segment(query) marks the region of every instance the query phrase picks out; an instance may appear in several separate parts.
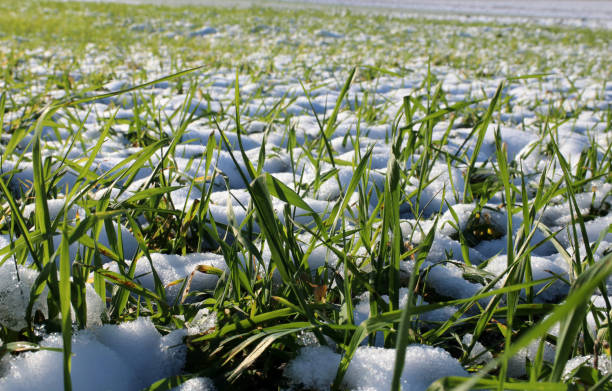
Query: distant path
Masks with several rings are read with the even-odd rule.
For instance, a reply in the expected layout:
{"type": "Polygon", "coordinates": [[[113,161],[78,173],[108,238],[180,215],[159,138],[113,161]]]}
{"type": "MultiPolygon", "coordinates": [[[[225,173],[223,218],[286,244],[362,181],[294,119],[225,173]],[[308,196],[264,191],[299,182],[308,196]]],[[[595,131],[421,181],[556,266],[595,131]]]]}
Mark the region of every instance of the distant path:
{"type": "Polygon", "coordinates": [[[163,5],[205,5],[228,6],[254,6],[258,5],[288,7],[306,7],[327,8],[331,6],[338,7],[346,7],[356,11],[364,11],[382,13],[392,12],[397,15],[411,16],[427,14],[437,18],[449,19],[511,22],[533,22],[549,25],[566,25],[612,29],[612,0],[454,0],[79,0],[96,2],[103,1],[137,4],[145,3],[163,5]]]}

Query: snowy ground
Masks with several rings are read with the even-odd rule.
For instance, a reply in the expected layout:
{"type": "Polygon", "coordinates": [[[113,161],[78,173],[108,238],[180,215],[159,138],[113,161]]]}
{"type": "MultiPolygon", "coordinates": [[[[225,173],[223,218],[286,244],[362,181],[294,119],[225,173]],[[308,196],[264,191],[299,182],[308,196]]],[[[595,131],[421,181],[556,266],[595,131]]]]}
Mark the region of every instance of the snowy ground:
{"type": "MultiPolygon", "coordinates": [[[[80,283],[86,298],[85,320],[73,337],[73,389],[143,389],[159,379],[181,375],[190,364],[184,338],[199,339],[230,324],[227,314],[253,297],[236,298],[232,277],[258,259],[252,283],[265,294],[293,296],[281,286],[289,284],[259,214],[253,220],[253,193],[241,175],[252,169],[291,188],[319,219],[338,216],[325,227],[343,238],[331,244],[300,227],[317,227],[317,221],[304,205],[272,194],[272,210],[283,226],[296,230],[292,259],[310,266],[294,275],[307,279],[313,305],[329,302],[318,322],[354,326],[373,316],[369,289],[357,284],[349,307],[338,284],[353,273],[373,279],[383,223],[388,175],[395,163],[401,169],[398,208],[402,252],[421,251],[401,259],[397,276],[402,286],[397,292],[376,291],[379,307],[391,302],[390,310],[406,306],[408,279],[422,250],[418,305],[464,299],[508,285],[508,234],[514,246],[511,257],[526,251],[530,268],[523,281],[549,279],[520,292],[520,304],[560,304],[579,274],[576,264],[597,263],[612,251],[611,176],[612,117],[611,44],[606,36],[568,30],[486,24],[461,24],[356,16],[321,19],[305,12],[292,21],[289,14],[238,14],[244,19],[219,11],[217,17],[167,20],[157,13],[153,18],[121,17],[111,22],[122,26],[133,42],[123,46],[88,44],[80,55],[61,45],[21,49],[15,37],[4,37],[0,52],[5,60],[19,56],[0,86],[7,94],[0,145],[2,175],[37,246],[42,246],[40,194],[34,190],[36,155],[31,103],[65,98],[70,85],[89,96],[113,92],[193,66],[206,65],[182,79],[163,80],[138,90],[56,110],[40,128],[42,161],[47,172],[47,201],[53,248],[62,248],[62,225],[77,227],[102,204],[116,215],[84,228],[85,238],[66,246],[70,262],[100,264],[113,274],[93,274],[80,283]],[[147,290],[131,297],[122,314],[115,314],[118,292],[114,283],[93,287],[106,276],[125,276],[147,290]],[[507,156],[515,202],[509,218],[499,155],[507,156]],[[488,125],[481,125],[500,84],[502,88],[488,125]],[[391,153],[395,135],[408,126],[405,138],[400,138],[401,155],[391,153]],[[142,253],[134,224],[141,228],[150,257],[142,253]],[[574,184],[575,204],[566,191],[565,167],[574,184]],[[236,82],[239,86],[240,139],[236,133],[236,82]],[[353,66],[358,69],[344,97],[341,92],[353,66]],[[577,212],[584,216],[584,233],[572,222],[577,212]],[[356,187],[351,186],[362,161],[367,162],[356,187]],[[146,209],[157,208],[165,213],[162,221],[146,209]],[[94,255],[91,236],[105,251],[94,255]],[[519,240],[528,231],[531,249],[519,240]],[[348,257],[358,270],[345,271],[348,257]],[[205,225],[209,232],[204,236],[195,223],[205,225]],[[585,238],[593,255],[586,259],[585,238]],[[217,241],[223,238],[229,246],[221,249],[217,241]],[[424,247],[431,232],[434,242],[424,247]]],[[[438,329],[453,316],[466,321],[432,345],[424,337],[408,347],[401,382],[404,390],[423,390],[443,376],[467,376],[499,353],[496,324],[479,335],[473,316],[483,311],[491,298],[481,298],[468,309],[458,302],[415,317],[418,334],[438,329]]],[[[27,328],[26,310],[41,269],[12,217],[17,215],[3,192],[0,246],[5,261],[0,268],[0,321],[5,339],[20,340],[18,332],[27,328]]],[[[321,346],[307,325],[289,335],[297,348],[283,365],[284,387],[329,389],[348,343],[328,337],[329,346],[321,346]]],[[[2,357],[0,390],[63,389],[61,352],[41,350],[2,357]]],[[[396,354],[379,332],[357,349],[341,384],[350,390],[387,390],[391,382],[396,354]]],[[[487,2],[486,15],[511,14],[559,18],[574,17],[607,22],[612,18],[609,2],[580,2],[581,15],[567,2],[558,2],[554,16],[547,13],[548,1],[509,3],[487,2]]],[[[526,359],[533,361],[538,353],[538,339],[509,360],[508,377],[525,376],[526,359]]],[[[40,347],[61,348],[62,336],[42,321],[36,321],[40,347]]],[[[195,377],[176,388],[182,390],[214,389],[213,379],[195,377]]],[[[44,320],[49,312],[46,288],[34,306],[44,320]]],[[[555,345],[542,343],[543,361],[555,361],[555,345]]],[[[604,314],[606,301],[598,290],[589,300],[604,314]]],[[[597,335],[603,320],[590,317],[587,322],[590,333],[597,335]]],[[[566,369],[574,368],[594,357],[577,354],[566,369]]],[[[611,370],[609,356],[602,355],[598,365],[604,375],[611,370]]],[[[462,12],[482,4],[462,1],[462,12]]],[[[458,3],[438,1],[445,12],[458,3]]],[[[97,9],[98,23],[109,23],[97,9]]],[[[424,2],[410,5],[425,10],[424,2]]]]}
{"type": "Polygon", "coordinates": [[[357,12],[391,13],[396,16],[412,17],[425,14],[435,18],[447,18],[452,20],[493,21],[500,23],[511,23],[524,22],[548,25],[565,25],[592,28],[612,28],[612,3],[605,0],[522,0],[509,1],[487,0],[411,0],[407,1],[403,0],[232,0],[228,1],[212,0],[173,0],[169,1],[153,0],[84,0],[94,2],[115,2],[133,4],[182,5],[241,6],[241,7],[258,6],[284,7],[289,6],[311,6],[328,8],[345,7],[357,12]]]}
{"type": "Polygon", "coordinates": [[[408,1],[392,0],[280,0],[282,1],[335,5],[339,4],[353,6],[378,7],[400,9],[455,13],[484,14],[502,16],[522,16],[540,18],[570,18],[593,19],[612,19],[612,5],[606,1],[597,0],[593,1],[585,0],[572,1],[568,0],[553,1],[549,0],[535,0],[531,1],[525,0],[506,1],[488,0],[470,0],[466,1],[454,0],[438,0],[426,1],[412,0],[408,1]]]}

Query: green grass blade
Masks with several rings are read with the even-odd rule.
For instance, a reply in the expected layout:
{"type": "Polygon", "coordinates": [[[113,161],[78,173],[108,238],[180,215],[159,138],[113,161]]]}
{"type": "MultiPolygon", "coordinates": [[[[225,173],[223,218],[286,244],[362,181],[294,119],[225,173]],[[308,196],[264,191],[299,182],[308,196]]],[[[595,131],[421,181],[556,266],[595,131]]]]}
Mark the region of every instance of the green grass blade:
{"type": "Polygon", "coordinates": [[[332,135],[338,114],[340,109],[342,105],[342,102],[348,92],[356,71],[356,68],[353,68],[350,72],[340,93],[338,97],[333,111],[327,122],[323,133],[328,140],[332,135]]]}
{"type": "MultiPolygon", "coordinates": [[[[502,386],[504,390],[533,391],[563,391],[570,390],[569,386],[564,384],[548,382],[530,382],[518,381],[516,382],[503,382],[502,386]]],[[[463,377],[446,377],[436,381],[429,386],[426,391],[446,391],[455,390],[457,386],[459,386],[467,380],[463,377]]],[[[479,379],[474,386],[475,389],[493,389],[499,387],[499,381],[496,379],[479,379]]]]}
{"type": "Polygon", "coordinates": [[[490,103],[486,113],[482,121],[479,125],[477,139],[465,176],[464,182],[465,182],[463,198],[464,202],[469,202],[472,198],[472,194],[468,194],[470,191],[470,178],[480,151],[486,133],[494,112],[500,99],[504,84],[502,81],[498,87],[490,103]]]}
{"type": "Polygon", "coordinates": [[[298,194],[282,182],[271,175],[266,173],[262,175],[264,175],[268,190],[271,195],[291,205],[293,205],[312,213],[316,213],[298,194]]]}
{"type": "Polygon", "coordinates": [[[169,81],[186,75],[206,67],[203,65],[197,67],[178,72],[164,77],[141,84],[117,91],[73,100],[56,104],[58,108],[78,105],[93,102],[97,100],[109,98],[145,88],[165,81],[169,81]]]}
{"type": "Polygon", "coordinates": [[[72,331],[71,306],[71,261],[69,251],[69,246],[67,224],[67,219],[65,215],[63,222],[62,237],[60,252],[59,298],[62,321],[61,323],[63,346],[63,369],[64,391],[72,391],[71,368],[71,353],[72,331]]]}
{"type": "MultiPolygon", "coordinates": [[[[11,210],[12,215],[16,221],[20,231],[23,239],[39,271],[42,270],[43,266],[42,262],[39,258],[37,253],[34,248],[30,232],[26,225],[25,221],[21,212],[18,207],[16,202],[13,196],[7,187],[4,181],[0,175],[0,189],[5,198],[8,202],[11,210]]],[[[2,263],[0,261],[0,266],[2,263]]]]}
{"type": "Polygon", "coordinates": [[[47,115],[50,115],[51,111],[50,108],[44,111],[37,123],[34,136],[34,140],[32,150],[32,162],[34,178],[35,200],[35,213],[36,225],[38,229],[47,239],[43,244],[42,264],[44,265],[50,261],[51,255],[54,251],[54,247],[52,237],[51,223],[47,201],[47,190],[43,168],[40,143],[41,143],[42,124],[47,115]]]}
{"type": "Polygon", "coordinates": [[[141,391],[170,391],[174,389],[178,388],[183,384],[189,380],[195,377],[195,375],[176,375],[172,376],[158,380],[149,386],[140,390],[141,391]]]}
{"type": "Polygon", "coordinates": [[[369,164],[369,160],[374,146],[370,146],[357,167],[343,197],[337,202],[326,221],[331,222],[330,226],[335,227],[338,220],[342,215],[348,204],[352,195],[360,182],[369,164]]]}
{"type": "Polygon", "coordinates": [[[113,284],[123,288],[138,295],[155,301],[159,305],[165,308],[167,305],[163,299],[155,293],[145,288],[123,275],[104,269],[95,269],[94,272],[102,276],[108,281],[113,284]]]}
{"type": "Polygon", "coordinates": [[[192,342],[199,342],[223,337],[233,332],[251,330],[261,324],[270,321],[289,317],[295,314],[294,310],[290,308],[283,308],[285,309],[276,310],[256,315],[238,322],[230,324],[213,333],[201,335],[195,335],[189,339],[192,342]]]}
{"type": "Polygon", "coordinates": [[[410,277],[408,289],[408,295],[405,307],[402,312],[396,345],[396,355],[393,375],[391,387],[391,391],[399,391],[401,384],[400,382],[405,360],[406,349],[410,341],[410,332],[411,328],[410,323],[413,312],[413,308],[416,302],[414,292],[420,268],[424,261],[433,243],[438,220],[436,219],[433,226],[428,233],[420,248],[419,255],[415,263],[410,277]]]}

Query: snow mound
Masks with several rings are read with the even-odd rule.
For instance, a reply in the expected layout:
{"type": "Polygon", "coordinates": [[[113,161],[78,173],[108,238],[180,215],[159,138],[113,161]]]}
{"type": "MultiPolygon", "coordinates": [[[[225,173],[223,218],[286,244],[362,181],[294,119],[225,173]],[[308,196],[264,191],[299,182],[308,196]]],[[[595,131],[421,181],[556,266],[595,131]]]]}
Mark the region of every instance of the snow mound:
{"type": "MultiPolygon", "coordinates": [[[[458,361],[443,349],[422,345],[412,345],[407,348],[406,357],[401,379],[401,389],[407,391],[424,391],[433,382],[440,378],[448,376],[466,376],[467,372],[462,368],[458,361]]],[[[343,380],[343,385],[348,389],[358,391],[381,391],[390,389],[395,361],[396,351],[392,349],[388,349],[372,347],[358,347],[343,380]]],[[[291,362],[285,371],[285,375],[291,379],[293,383],[300,384],[309,389],[328,390],[335,376],[341,356],[327,347],[306,347],[301,350],[299,356],[291,362]]]]}
{"type": "MultiPolygon", "coordinates": [[[[573,358],[568,361],[565,367],[564,372],[564,377],[568,377],[574,370],[583,365],[589,367],[594,367],[595,362],[593,354],[586,356],[578,356],[573,358]]],[[[605,376],[612,372],[612,361],[609,356],[603,354],[599,356],[597,362],[597,369],[605,376]]]]}
{"type": "MultiPolygon", "coordinates": [[[[20,265],[16,266],[12,260],[7,260],[0,268],[0,324],[10,329],[19,330],[27,326],[27,322],[25,321],[26,311],[30,298],[30,292],[38,274],[37,272],[20,265]]],[[[39,310],[46,314],[47,310],[46,300],[39,298],[34,306],[34,311],[39,310]]],[[[0,238],[0,248],[4,247],[1,236],[0,238]]],[[[46,296],[46,290],[41,296],[46,296]]]]}
{"type": "MultiPolygon", "coordinates": [[[[135,279],[145,287],[150,290],[154,290],[155,286],[151,266],[152,265],[166,289],[167,298],[169,302],[173,302],[181,292],[182,282],[178,283],[182,279],[188,278],[194,272],[190,287],[190,291],[196,291],[208,289],[213,289],[218,280],[216,275],[197,272],[198,266],[211,266],[225,271],[227,268],[223,256],[210,253],[195,253],[184,256],[155,253],[151,255],[151,264],[146,257],[138,259],[135,274],[135,279]]],[[[118,268],[117,264],[112,264],[109,269],[118,273],[118,268]]],[[[132,262],[127,262],[129,266],[132,262]]]]}
{"type": "MultiPolygon", "coordinates": [[[[453,316],[457,310],[457,308],[453,306],[448,306],[420,314],[418,318],[425,322],[445,322],[453,316]]],[[[370,294],[366,291],[359,297],[360,301],[354,305],[354,320],[355,324],[359,324],[369,318],[370,314],[370,294]]],[[[408,295],[408,288],[400,288],[399,295],[399,308],[402,309],[406,306],[408,295]]],[[[417,296],[416,301],[417,306],[428,305],[429,303],[420,296],[417,296]]],[[[386,295],[382,295],[383,300],[388,303],[390,298],[386,295]]]]}
{"type": "Polygon", "coordinates": [[[215,27],[205,26],[201,28],[191,32],[189,34],[190,37],[200,37],[208,35],[216,34],[218,31],[215,27]]]}
{"type": "Polygon", "coordinates": [[[198,377],[190,379],[179,386],[172,389],[171,391],[212,391],[216,390],[213,383],[211,379],[203,377],[198,377]]]}
{"type": "MultiPolygon", "coordinates": [[[[60,214],[65,206],[65,199],[51,199],[47,201],[49,216],[52,221],[56,219],[60,214]]],[[[85,218],[86,214],[84,209],[80,207],[75,205],[71,205],[66,212],[66,216],[69,221],[72,221],[79,217],[82,219],[85,218]]],[[[32,204],[25,205],[23,213],[24,218],[30,218],[35,212],[36,206],[33,202],[32,204]]]]}
{"type": "MultiPolygon", "coordinates": [[[[20,330],[27,326],[26,317],[26,310],[30,300],[30,293],[35,281],[38,276],[38,272],[25,266],[15,264],[13,258],[10,258],[0,266],[0,325],[13,330],[20,330]]],[[[106,307],[102,300],[97,294],[91,285],[87,284],[86,289],[87,325],[89,326],[102,324],[101,319],[102,314],[106,311],[106,307]]],[[[41,311],[46,317],[47,313],[47,305],[46,298],[48,290],[46,288],[36,301],[33,307],[33,314],[37,311],[41,311]]],[[[8,241],[2,236],[0,236],[0,248],[4,248],[8,245],[8,241]]],[[[72,319],[76,318],[73,311],[72,319]]]]}
{"type": "MultiPolygon", "coordinates": [[[[519,352],[509,359],[508,364],[507,372],[509,376],[516,377],[526,376],[527,372],[527,360],[533,363],[537,356],[538,351],[540,348],[540,340],[534,340],[526,347],[520,350],[519,352]]],[[[542,356],[543,360],[549,363],[554,362],[555,354],[556,351],[554,345],[544,341],[542,348],[542,356]]]]}
{"type": "Polygon", "coordinates": [[[292,361],[283,374],[296,384],[301,384],[308,389],[319,390],[329,390],[334,378],[341,359],[340,355],[332,351],[330,348],[322,346],[309,346],[301,349],[298,357],[292,361]]]}
{"type": "MultiPolygon", "coordinates": [[[[107,325],[95,330],[88,329],[77,332],[73,337],[72,346],[72,381],[74,390],[100,390],[129,391],[141,389],[162,378],[177,374],[184,363],[186,352],[185,346],[181,342],[182,331],[176,331],[162,338],[148,318],[140,318],[135,321],[118,325],[107,325]]],[[[0,389],[13,391],[48,390],[63,390],[62,352],[42,350],[22,354],[16,357],[5,357],[1,363],[0,389]]],[[[51,334],[43,339],[40,345],[45,347],[62,348],[62,338],[60,334],[51,334]]]]}
{"type": "MultiPolygon", "coordinates": [[[[547,258],[531,256],[531,267],[533,280],[540,280],[556,276],[561,276],[568,280],[568,274],[565,263],[557,262],[547,258]]],[[[557,279],[549,286],[545,283],[538,284],[534,288],[534,292],[538,294],[534,301],[543,302],[550,302],[565,296],[569,291],[569,286],[561,280],[557,279]],[[540,290],[546,287],[545,291],[540,290]]],[[[484,269],[495,275],[501,275],[507,268],[507,256],[501,255],[492,259],[484,269]]],[[[521,290],[521,296],[525,298],[525,290],[521,290]]],[[[498,282],[497,286],[501,287],[504,283],[498,282]]]]}

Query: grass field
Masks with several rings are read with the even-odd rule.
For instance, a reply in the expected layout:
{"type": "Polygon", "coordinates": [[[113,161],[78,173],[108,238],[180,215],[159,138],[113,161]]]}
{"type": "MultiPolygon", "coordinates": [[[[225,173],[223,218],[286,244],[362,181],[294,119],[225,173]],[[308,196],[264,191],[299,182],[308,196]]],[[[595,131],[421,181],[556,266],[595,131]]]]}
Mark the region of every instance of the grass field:
{"type": "Polygon", "coordinates": [[[3,0],[0,4],[0,337],[0,390],[188,390],[237,389],[432,390],[503,389],[528,390],[612,389],[611,331],[612,247],[612,31],[522,24],[447,21],[311,9],[168,7],[3,0]]]}

